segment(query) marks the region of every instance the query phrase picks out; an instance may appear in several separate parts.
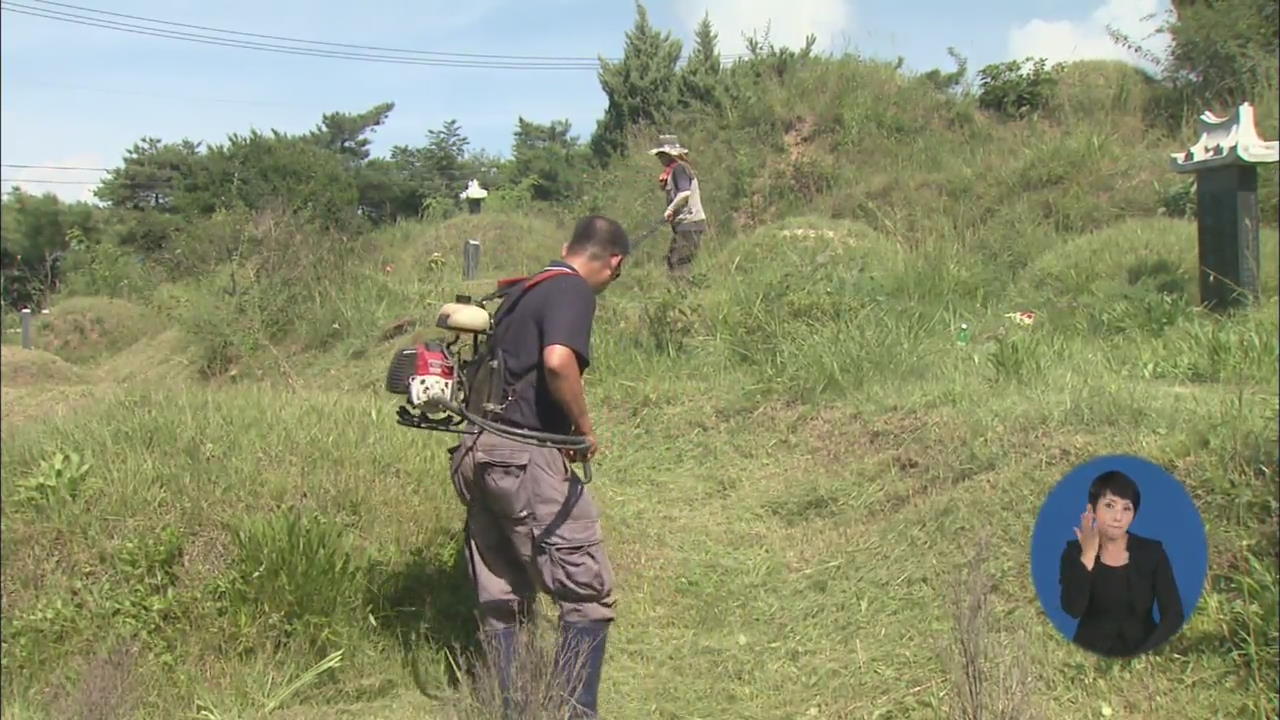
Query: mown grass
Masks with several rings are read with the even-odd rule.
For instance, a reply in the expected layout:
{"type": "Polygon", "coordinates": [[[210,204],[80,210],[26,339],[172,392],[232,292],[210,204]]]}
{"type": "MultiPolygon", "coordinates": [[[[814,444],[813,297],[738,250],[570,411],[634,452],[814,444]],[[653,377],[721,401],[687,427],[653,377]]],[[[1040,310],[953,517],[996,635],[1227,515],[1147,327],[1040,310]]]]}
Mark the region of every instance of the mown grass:
{"type": "MultiPolygon", "coordinates": [[[[603,451],[596,468],[611,552],[620,571],[621,619],[611,640],[602,697],[612,718],[936,717],[954,703],[951,594],[980,538],[989,541],[991,665],[1023,667],[1029,684],[1024,697],[1044,718],[1091,716],[1105,703],[1120,717],[1267,717],[1275,659],[1275,581],[1276,233],[1265,230],[1266,299],[1258,308],[1220,319],[1194,310],[1192,228],[1175,220],[1138,220],[1033,252],[1000,268],[966,252],[906,247],[860,223],[795,218],[707,248],[692,290],[668,288],[654,248],[643,249],[622,283],[602,297],[589,395],[599,419],[603,451]],[[1066,645],[1041,614],[1029,578],[1027,547],[1032,521],[1047,487],[1078,461],[1111,451],[1143,454],[1174,470],[1193,492],[1208,522],[1213,582],[1187,629],[1159,655],[1128,663],[1095,662],[1066,645]],[[1003,313],[1026,308],[1041,314],[1031,327],[1016,326],[1003,313]],[[974,328],[974,343],[958,347],[953,334],[962,320],[974,328]]],[[[137,647],[127,686],[136,717],[254,717],[292,681],[340,649],[341,661],[280,702],[292,717],[452,717],[454,649],[473,650],[465,571],[455,551],[461,514],[444,472],[446,438],[396,427],[381,376],[391,351],[408,338],[381,339],[383,325],[407,314],[425,319],[458,287],[456,267],[430,271],[415,262],[486,231],[486,279],[526,271],[556,251],[566,228],[534,222],[503,238],[496,217],[431,228],[404,226],[378,238],[379,254],[342,277],[359,279],[346,310],[363,327],[317,354],[265,355],[263,380],[216,386],[185,381],[117,382],[113,393],[78,410],[4,433],[4,700],[34,717],[52,717],[103,671],[99,656],[137,647]],[[35,499],[21,492],[33,477],[63,477],[40,463],[72,451],[91,464],[74,492],[35,499]]]]}
{"type": "MultiPolygon", "coordinates": [[[[1182,207],[1164,158],[1187,140],[1146,122],[1149,82],[1114,63],[1075,66],[1041,119],[1017,123],[994,119],[882,64],[852,60],[810,64],[722,117],[688,117],[680,138],[693,149],[712,223],[691,286],[675,288],[664,277],[665,232],[645,240],[620,282],[600,299],[588,393],[603,447],[594,469],[622,605],[606,662],[601,702],[608,718],[967,718],[978,703],[1016,708],[1009,717],[1275,718],[1277,563],[1277,230],[1264,226],[1260,305],[1221,317],[1196,309],[1194,222],[1155,215],[1182,207]],[[1153,657],[1104,663],[1075,651],[1044,618],[1029,577],[1028,539],[1041,498],[1069,468],[1098,454],[1143,454],[1177,474],[1199,504],[1210,538],[1210,583],[1186,630],[1153,657]],[[1006,317],[1024,309],[1038,314],[1030,327],[1006,317]],[[955,342],[962,322],[973,330],[969,345],[955,342]]],[[[577,214],[602,210],[641,234],[661,209],[647,129],[635,130],[632,157],[600,175],[580,202],[545,212],[486,213],[434,225],[407,222],[360,238],[337,238],[280,213],[217,217],[181,241],[183,271],[128,279],[130,305],[74,297],[54,302],[98,324],[54,320],[37,335],[37,353],[5,347],[2,470],[3,705],[14,717],[135,717],[458,718],[484,716],[465,689],[487,683],[463,669],[476,646],[465,568],[457,550],[462,512],[444,472],[451,437],[399,428],[382,381],[393,350],[428,335],[438,305],[555,258],[577,214]],[[481,279],[461,281],[461,244],[481,240],[481,279]]],[[[113,264],[68,283],[92,296],[124,286],[113,264]]]]}

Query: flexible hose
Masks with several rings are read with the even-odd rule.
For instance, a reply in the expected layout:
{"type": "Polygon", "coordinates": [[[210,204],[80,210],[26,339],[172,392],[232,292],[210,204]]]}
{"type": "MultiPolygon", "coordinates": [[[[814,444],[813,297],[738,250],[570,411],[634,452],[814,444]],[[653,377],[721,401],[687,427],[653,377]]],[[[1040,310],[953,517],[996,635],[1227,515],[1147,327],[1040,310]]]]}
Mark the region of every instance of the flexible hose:
{"type": "MultiPolygon", "coordinates": [[[[432,398],[433,403],[475,425],[494,434],[517,442],[546,448],[575,451],[586,451],[590,449],[590,443],[585,437],[578,435],[562,435],[506,426],[475,416],[463,407],[451,401],[438,398],[432,398]]],[[[582,459],[584,484],[591,481],[590,461],[582,459]]],[[[466,380],[466,374],[464,373],[458,378],[464,398],[469,390],[466,380]]],[[[487,299],[500,293],[498,292],[481,300],[480,305],[487,299]]],[[[453,354],[446,348],[448,355],[453,354]]]]}
{"type": "MultiPolygon", "coordinates": [[[[582,435],[563,435],[548,433],[501,425],[473,415],[465,408],[451,401],[436,399],[436,403],[447,410],[482,428],[509,439],[557,449],[578,450],[586,450],[590,445],[582,435]]],[[[458,379],[462,392],[462,397],[467,397],[470,391],[465,372],[458,379]]]]}
{"type": "MultiPolygon", "coordinates": [[[[585,451],[590,448],[590,443],[584,436],[554,434],[501,425],[472,414],[464,408],[452,402],[435,399],[436,404],[483,429],[516,442],[554,449],[585,451]]],[[[590,462],[583,459],[583,481],[586,485],[591,482],[590,462]]]]}

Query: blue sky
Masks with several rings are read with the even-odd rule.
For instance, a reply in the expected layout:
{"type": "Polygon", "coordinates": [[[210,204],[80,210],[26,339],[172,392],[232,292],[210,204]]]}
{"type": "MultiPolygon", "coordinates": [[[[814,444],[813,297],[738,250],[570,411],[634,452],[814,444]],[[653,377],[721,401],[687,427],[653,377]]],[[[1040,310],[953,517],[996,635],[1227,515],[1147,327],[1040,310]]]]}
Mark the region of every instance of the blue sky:
{"type": "MultiPolygon", "coordinates": [[[[631,0],[479,0],[450,4],[434,1],[379,0],[362,3],[291,0],[196,2],[189,0],[66,0],[81,9],[34,0],[0,0],[0,157],[5,164],[113,167],[126,149],[144,135],[220,142],[230,133],[257,129],[302,132],[315,126],[325,111],[360,111],[387,100],[397,104],[387,123],[373,134],[373,153],[382,156],[393,144],[423,144],[426,132],[455,117],[474,146],[507,155],[517,115],[541,122],[567,117],[580,138],[588,138],[607,102],[593,70],[523,70],[406,65],[279,54],[135,34],[20,14],[12,10],[67,13],[143,25],[143,21],[97,15],[96,10],[222,29],[331,42],[443,52],[534,56],[619,57],[635,11],[631,0]]],[[[771,21],[774,42],[798,48],[807,32],[817,34],[819,50],[838,54],[847,50],[882,58],[904,57],[908,69],[952,68],[945,49],[952,45],[968,58],[972,71],[989,62],[1035,54],[1055,60],[1127,56],[1105,37],[1107,22],[1143,37],[1155,25],[1140,18],[1166,9],[1168,0],[993,0],[977,3],[919,0],[649,0],[645,5],[654,24],[690,44],[694,25],[708,11],[725,53],[742,52],[741,34],[771,21]]],[[[3,179],[93,181],[101,173],[4,168],[3,179]]],[[[91,185],[19,184],[31,192],[54,192],[66,199],[87,199],[91,185]]],[[[210,35],[208,31],[168,27],[172,30],[210,35]]]]}

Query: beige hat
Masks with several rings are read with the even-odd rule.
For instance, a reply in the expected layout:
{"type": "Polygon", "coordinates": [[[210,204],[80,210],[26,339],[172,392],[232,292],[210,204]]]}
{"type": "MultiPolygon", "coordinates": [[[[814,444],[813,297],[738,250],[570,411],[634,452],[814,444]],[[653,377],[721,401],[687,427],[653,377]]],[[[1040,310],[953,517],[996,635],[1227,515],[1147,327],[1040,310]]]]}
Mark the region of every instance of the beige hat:
{"type": "Polygon", "coordinates": [[[651,155],[656,155],[660,153],[665,153],[674,156],[684,156],[688,154],[688,150],[679,144],[676,135],[660,135],[658,141],[659,145],[649,151],[651,155]]]}

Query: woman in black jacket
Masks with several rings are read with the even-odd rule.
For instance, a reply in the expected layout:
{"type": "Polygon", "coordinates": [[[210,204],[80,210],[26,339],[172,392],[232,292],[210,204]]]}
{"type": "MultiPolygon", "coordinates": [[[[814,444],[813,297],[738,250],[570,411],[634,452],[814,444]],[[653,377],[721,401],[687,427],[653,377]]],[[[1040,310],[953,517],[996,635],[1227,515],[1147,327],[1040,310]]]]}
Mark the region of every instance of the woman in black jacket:
{"type": "Polygon", "coordinates": [[[1140,491],[1132,479],[1120,471],[1108,471],[1094,480],[1075,540],[1068,541],[1060,559],[1061,606],[1066,613],[1079,621],[1073,641],[1092,652],[1111,657],[1127,657],[1149,652],[1173,636],[1184,620],[1183,608],[1169,558],[1160,541],[1130,533],[1128,529],[1140,506],[1140,491]],[[1158,601],[1160,612],[1159,624],[1154,620],[1153,607],[1158,601]]]}

